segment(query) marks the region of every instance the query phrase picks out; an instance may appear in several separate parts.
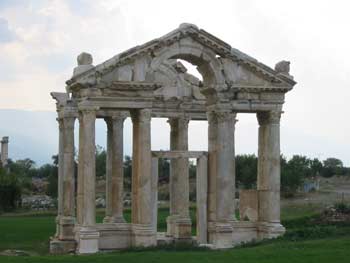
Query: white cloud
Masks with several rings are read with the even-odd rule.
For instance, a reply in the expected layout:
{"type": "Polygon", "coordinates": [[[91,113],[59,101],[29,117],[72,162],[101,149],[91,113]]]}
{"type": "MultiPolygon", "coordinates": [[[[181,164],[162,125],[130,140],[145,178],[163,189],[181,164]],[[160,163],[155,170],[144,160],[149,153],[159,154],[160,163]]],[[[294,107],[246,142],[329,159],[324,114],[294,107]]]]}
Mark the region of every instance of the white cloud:
{"type": "MultiPolygon", "coordinates": [[[[282,133],[289,140],[283,142],[283,148],[287,153],[298,150],[293,145],[309,145],[302,151],[316,156],[317,147],[311,147],[310,143],[297,141],[316,136],[328,142],[333,147],[326,147],[329,155],[336,155],[349,162],[350,156],[344,148],[350,148],[349,136],[350,129],[348,101],[350,97],[349,85],[350,67],[350,38],[347,33],[350,22],[348,1],[273,1],[188,1],[180,0],[175,2],[163,1],[129,1],[123,0],[83,1],[54,0],[50,1],[25,1],[20,4],[10,2],[0,7],[0,18],[7,22],[7,27],[17,37],[0,44],[1,73],[0,78],[0,108],[54,110],[54,102],[49,95],[50,90],[63,91],[65,80],[69,78],[76,62],[75,58],[82,50],[92,53],[96,64],[124,50],[164,34],[173,29],[183,22],[194,23],[248,54],[271,66],[283,59],[291,60],[291,71],[298,83],[294,90],[287,94],[282,133]],[[292,130],[304,135],[295,139],[288,135],[292,130]]],[[[244,145],[250,145],[244,136],[240,136],[239,148],[244,152],[244,145]]],[[[241,116],[241,123],[252,123],[252,118],[241,116]]],[[[192,134],[198,132],[206,126],[192,130],[192,134]]],[[[247,146],[248,151],[253,151],[253,147],[247,146]]],[[[241,129],[249,129],[244,124],[241,129]]]]}

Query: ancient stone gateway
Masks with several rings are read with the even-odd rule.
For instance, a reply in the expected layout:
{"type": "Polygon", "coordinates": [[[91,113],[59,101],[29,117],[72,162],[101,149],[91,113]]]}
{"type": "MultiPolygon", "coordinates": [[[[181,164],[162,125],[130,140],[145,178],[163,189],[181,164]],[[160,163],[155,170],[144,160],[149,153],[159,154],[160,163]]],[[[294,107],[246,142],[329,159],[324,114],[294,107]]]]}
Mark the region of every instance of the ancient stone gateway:
{"type": "Polygon", "coordinates": [[[59,131],[59,200],[56,235],[51,241],[51,252],[56,253],[72,251],[79,253],[93,253],[100,250],[125,248],[133,246],[155,246],[158,239],[164,238],[168,241],[185,241],[191,239],[191,221],[189,214],[188,158],[197,158],[197,243],[207,244],[213,248],[228,248],[239,242],[278,236],[286,231],[280,223],[280,120],[285,94],[296,84],[289,72],[289,61],[280,61],[274,70],[232,47],[214,36],[192,24],[182,24],[179,28],[162,37],[128,50],[96,66],[92,66],[92,56],[84,52],[78,56],[78,64],[71,79],[67,81],[67,93],[51,93],[57,104],[59,131]],[[236,219],[234,213],[235,166],[234,159],[235,147],[234,136],[237,113],[256,113],[259,125],[258,178],[257,190],[243,196],[249,196],[248,205],[256,210],[250,221],[236,219]],[[104,118],[107,124],[107,135],[106,216],[103,223],[95,224],[95,118],[104,118]],[[157,235],[156,223],[157,215],[157,160],[164,157],[171,158],[170,199],[170,215],[167,221],[167,233],[157,235]],[[123,121],[128,116],[132,117],[133,129],[132,180],[132,223],[126,223],[123,216],[123,121]],[[152,117],[168,118],[171,128],[171,150],[166,152],[151,152],[151,121],[152,117]],[[188,124],[190,120],[208,120],[208,152],[188,152],[188,124]],[[74,121],[79,119],[79,151],[77,189],[74,180],[74,121]],[[195,65],[203,78],[203,82],[188,73],[178,59],[187,61],[195,65]]]}

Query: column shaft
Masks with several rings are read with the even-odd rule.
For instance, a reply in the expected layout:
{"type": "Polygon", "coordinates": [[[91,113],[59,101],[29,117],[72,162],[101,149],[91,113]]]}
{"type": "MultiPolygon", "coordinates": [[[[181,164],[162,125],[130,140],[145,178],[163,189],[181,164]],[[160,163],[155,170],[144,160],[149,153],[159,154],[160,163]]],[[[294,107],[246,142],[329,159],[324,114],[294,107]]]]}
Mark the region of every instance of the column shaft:
{"type": "Polygon", "coordinates": [[[280,207],[279,203],[280,183],[280,127],[279,123],[280,119],[280,112],[262,112],[257,115],[260,126],[259,129],[259,135],[258,142],[259,146],[258,153],[258,176],[257,185],[258,189],[261,193],[261,206],[259,220],[280,223],[280,207]]]}
{"type": "MultiPolygon", "coordinates": [[[[170,183],[169,187],[170,199],[170,215],[167,219],[168,227],[167,234],[176,238],[177,239],[185,239],[191,238],[191,220],[189,214],[189,162],[188,158],[179,158],[170,160],[170,183]]],[[[171,128],[170,135],[170,146],[171,150],[177,150],[188,151],[188,127],[189,119],[185,117],[177,117],[175,118],[170,118],[168,122],[169,122],[171,128]]]]}
{"type": "Polygon", "coordinates": [[[58,123],[59,127],[59,131],[58,146],[59,144],[58,151],[58,192],[57,203],[56,232],[56,236],[59,237],[60,235],[60,219],[63,213],[63,194],[64,196],[63,187],[63,174],[64,170],[63,163],[64,165],[63,156],[64,148],[63,150],[64,141],[63,143],[64,137],[64,125],[63,118],[57,118],[58,123]]]}
{"type": "Polygon", "coordinates": [[[133,195],[132,206],[132,222],[140,224],[151,224],[151,215],[150,211],[151,205],[151,136],[150,132],[151,126],[151,111],[144,109],[133,112],[132,116],[133,126],[133,150],[132,179],[132,191],[133,195]]]}
{"type": "Polygon", "coordinates": [[[152,187],[151,141],[151,110],[146,109],[132,111],[131,113],[133,124],[133,143],[132,178],[132,211],[133,245],[136,246],[152,246],[156,244],[156,235],[153,225],[153,209],[154,205],[152,203],[153,198],[152,187]]]}
{"type": "Polygon", "coordinates": [[[207,223],[207,204],[208,182],[208,173],[207,169],[208,165],[207,156],[204,155],[197,159],[196,180],[196,186],[197,220],[197,242],[200,244],[208,244],[207,235],[208,230],[207,223]]]}
{"type": "Polygon", "coordinates": [[[208,204],[208,219],[209,223],[208,240],[217,248],[223,248],[232,247],[232,223],[234,219],[234,203],[235,181],[234,145],[234,131],[236,114],[228,111],[216,110],[208,113],[209,127],[208,133],[209,141],[209,153],[208,204]]]}
{"type": "Polygon", "coordinates": [[[152,225],[154,229],[155,232],[157,232],[158,211],[158,175],[159,177],[158,170],[158,157],[153,157],[152,160],[152,201],[151,199],[153,215],[152,218],[152,225]]]}
{"type": "Polygon", "coordinates": [[[64,117],[62,120],[62,124],[63,124],[60,141],[59,168],[59,175],[61,178],[59,181],[59,193],[60,196],[58,201],[62,203],[59,207],[60,212],[59,225],[59,240],[74,240],[74,235],[73,230],[75,222],[74,214],[75,203],[74,192],[75,194],[74,172],[74,168],[75,164],[74,159],[74,125],[75,117],[64,117]]]}
{"type": "Polygon", "coordinates": [[[63,201],[63,215],[69,217],[73,217],[74,215],[75,200],[74,199],[75,185],[74,172],[75,168],[74,153],[74,129],[75,117],[65,117],[64,120],[64,135],[63,158],[64,162],[63,167],[64,167],[63,176],[63,186],[64,190],[63,201]]]}
{"type": "MultiPolygon", "coordinates": [[[[178,215],[182,217],[189,217],[189,163],[188,158],[179,158],[175,159],[171,159],[170,164],[170,199],[171,215],[178,215]]],[[[181,118],[176,118],[168,119],[171,127],[170,146],[170,150],[177,150],[188,151],[188,126],[189,120],[188,118],[180,117],[181,118]]]]}
{"type": "Polygon", "coordinates": [[[284,232],[284,228],[280,224],[280,123],[280,118],[281,112],[277,111],[273,111],[271,112],[259,112],[257,115],[259,123],[259,133],[258,142],[259,146],[258,153],[258,174],[257,185],[259,197],[259,210],[258,221],[268,223],[270,228],[260,230],[263,232],[267,232],[269,233],[267,237],[270,235],[278,235],[284,232]]]}
{"type": "Polygon", "coordinates": [[[106,216],[103,222],[120,223],[125,222],[123,215],[123,147],[123,125],[125,117],[121,115],[120,116],[116,116],[106,119],[107,125],[107,159],[106,166],[107,164],[106,175],[106,216]]]}
{"type": "Polygon", "coordinates": [[[78,221],[80,225],[87,226],[91,226],[95,225],[95,189],[96,181],[95,147],[95,112],[92,110],[85,110],[81,112],[79,122],[80,120],[79,141],[79,155],[78,178],[78,221]]]}

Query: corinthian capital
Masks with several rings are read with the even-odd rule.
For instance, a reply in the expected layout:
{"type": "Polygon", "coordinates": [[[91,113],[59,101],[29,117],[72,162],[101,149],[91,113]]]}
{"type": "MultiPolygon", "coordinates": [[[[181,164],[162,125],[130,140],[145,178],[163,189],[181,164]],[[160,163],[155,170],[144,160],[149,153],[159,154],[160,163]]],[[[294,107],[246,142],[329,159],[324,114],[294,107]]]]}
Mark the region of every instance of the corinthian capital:
{"type": "Polygon", "coordinates": [[[265,112],[259,112],[257,113],[257,117],[259,125],[275,124],[279,124],[282,112],[280,111],[267,111],[265,112]]]}
{"type": "Polygon", "coordinates": [[[129,113],[131,113],[131,117],[133,123],[134,122],[146,123],[151,121],[151,115],[152,111],[149,109],[143,109],[139,110],[134,110],[129,113]]]}
{"type": "Polygon", "coordinates": [[[188,129],[188,126],[190,119],[188,116],[181,116],[179,117],[172,117],[168,119],[168,123],[170,124],[171,128],[175,128],[188,129]]]}
{"type": "Polygon", "coordinates": [[[231,111],[225,111],[219,110],[221,111],[212,111],[207,113],[207,117],[209,122],[211,123],[215,122],[219,123],[226,122],[232,122],[236,123],[236,116],[237,114],[231,111]]]}

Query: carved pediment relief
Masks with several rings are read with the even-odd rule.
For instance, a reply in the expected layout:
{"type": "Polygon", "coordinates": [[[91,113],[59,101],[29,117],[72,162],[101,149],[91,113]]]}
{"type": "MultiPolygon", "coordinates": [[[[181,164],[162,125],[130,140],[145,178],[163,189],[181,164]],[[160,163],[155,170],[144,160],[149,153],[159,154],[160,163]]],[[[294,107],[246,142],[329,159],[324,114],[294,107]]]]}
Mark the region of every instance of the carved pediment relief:
{"type": "MultiPolygon", "coordinates": [[[[92,57],[84,64],[78,66],[81,67],[88,63],[90,68],[74,76],[71,80],[67,81],[69,92],[73,87],[94,88],[106,88],[114,82],[141,82],[161,84],[162,87],[155,91],[155,95],[158,99],[171,100],[204,100],[205,98],[202,94],[202,86],[206,89],[213,89],[218,93],[225,93],[228,89],[237,87],[268,88],[283,87],[286,92],[296,84],[289,73],[289,63],[287,71],[285,62],[279,64],[276,70],[272,69],[253,58],[239,51],[207,32],[191,24],[182,24],[179,28],[162,37],[130,49],[96,66],[92,66],[92,57]],[[183,66],[177,62],[177,59],[183,59],[196,65],[203,78],[203,84],[193,76],[187,73],[183,66]]],[[[87,57],[88,53],[83,56],[87,57]]]]}
{"type": "Polygon", "coordinates": [[[219,58],[220,62],[222,63],[225,80],[228,85],[237,84],[247,85],[254,86],[265,86],[269,84],[269,81],[268,81],[250,70],[245,66],[237,62],[230,59],[224,58],[219,58]]]}

